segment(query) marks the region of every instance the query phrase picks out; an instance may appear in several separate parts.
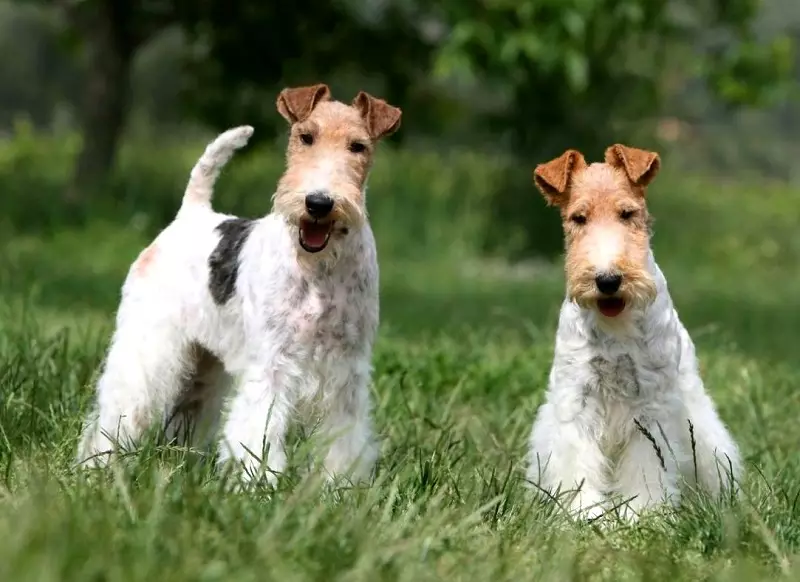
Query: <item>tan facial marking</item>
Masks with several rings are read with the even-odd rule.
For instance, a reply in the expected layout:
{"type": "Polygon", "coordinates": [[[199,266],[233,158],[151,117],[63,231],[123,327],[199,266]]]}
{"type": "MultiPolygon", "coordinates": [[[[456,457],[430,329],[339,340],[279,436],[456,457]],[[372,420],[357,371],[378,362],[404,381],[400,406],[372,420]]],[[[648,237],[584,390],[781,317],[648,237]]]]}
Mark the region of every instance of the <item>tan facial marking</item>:
{"type": "Polygon", "coordinates": [[[656,291],[649,269],[649,216],[646,205],[646,187],[659,171],[660,161],[657,154],[615,144],[607,149],[604,163],[587,165],[582,154],[571,149],[558,158],[537,167],[534,174],[535,183],[550,204],[557,206],[561,212],[565,236],[566,253],[565,264],[568,296],[583,307],[599,309],[604,316],[615,317],[629,305],[642,306],[653,300],[656,291]]]}
{"type": "Polygon", "coordinates": [[[306,242],[311,248],[313,242],[325,247],[329,238],[346,236],[350,229],[361,227],[367,216],[363,194],[377,142],[398,129],[401,117],[400,110],[363,92],[358,95],[351,105],[331,100],[327,85],[282,90],[278,100],[278,110],[291,125],[286,157],[287,167],[279,182],[274,201],[275,211],[284,215],[291,224],[299,226],[302,245],[304,233],[308,235],[306,242]],[[312,193],[333,203],[328,215],[323,208],[320,215],[314,215],[308,205],[312,193]]]}

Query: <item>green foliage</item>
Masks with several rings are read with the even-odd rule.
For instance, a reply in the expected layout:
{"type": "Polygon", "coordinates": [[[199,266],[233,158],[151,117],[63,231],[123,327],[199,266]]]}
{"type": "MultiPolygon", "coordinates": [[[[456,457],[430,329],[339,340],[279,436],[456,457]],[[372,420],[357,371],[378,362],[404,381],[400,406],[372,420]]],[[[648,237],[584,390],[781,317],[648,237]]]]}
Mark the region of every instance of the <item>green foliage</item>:
{"type": "MultiPolygon", "coordinates": [[[[141,581],[304,580],[406,581],[447,580],[663,580],[795,580],[800,566],[800,463],[797,456],[800,367],[795,352],[800,313],[790,308],[800,291],[799,191],[756,183],[720,184],[669,175],[668,165],[651,190],[649,203],[656,218],[654,248],[679,311],[697,345],[706,385],[743,450],[749,472],[741,503],[715,502],[689,494],[681,510],[647,518],[634,527],[601,528],[566,523],[550,505],[533,501],[523,482],[522,461],[533,416],[543,397],[563,287],[561,263],[512,264],[481,258],[476,240],[488,226],[488,195],[503,164],[477,156],[440,157],[381,149],[369,192],[371,217],[380,247],[382,322],[374,360],[375,415],[383,446],[377,482],[371,488],[323,490],[315,476],[304,473],[315,439],[293,441],[292,467],[276,490],[232,494],[208,458],[150,442],[116,468],[85,477],[72,467],[79,428],[112,325],[122,280],[138,252],[175,213],[188,169],[203,146],[127,144],[114,186],[121,202],[86,209],[81,225],[73,225],[43,198],[39,211],[51,214],[48,229],[31,228],[39,187],[54,189],[76,148],[73,139],[46,140],[22,127],[17,142],[0,148],[0,244],[0,540],[0,580],[48,582],[67,580],[141,581]]],[[[281,161],[279,153],[262,149],[234,159],[220,183],[214,205],[221,210],[259,214],[266,208],[281,161]]]]}
{"type": "Polygon", "coordinates": [[[658,115],[662,98],[670,96],[664,84],[670,73],[678,73],[686,79],[701,73],[720,97],[731,104],[762,104],[791,75],[792,42],[783,36],[763,45],[755,42],[751,30],[761,3],[748,0],[690,2],[659,0],[535,0],[475,2],[452,1],[443,3],[443,12],[452,29],[438,52],[437,69],[440,75],[459,74],[492,81],[508,93],[508,108],[494,120],[496,128],[509,132],[514,146],[524,152],[553,157],[566,146],[595,150],[620,137],[618,123],[635,122],[658,115]]]}
{"type": "Polygon", "coordinates": [[[765,106],[786,95],[789,88],[786,84],[778,81],[792,77],[795,45],[789,36],[780,36],[767,43],[745,42],[740,45],[737,50],[727,51],[713,59],[707,67],[707,77],[716,94],[720,96],[724,102],[732,105],[765,106]]]}

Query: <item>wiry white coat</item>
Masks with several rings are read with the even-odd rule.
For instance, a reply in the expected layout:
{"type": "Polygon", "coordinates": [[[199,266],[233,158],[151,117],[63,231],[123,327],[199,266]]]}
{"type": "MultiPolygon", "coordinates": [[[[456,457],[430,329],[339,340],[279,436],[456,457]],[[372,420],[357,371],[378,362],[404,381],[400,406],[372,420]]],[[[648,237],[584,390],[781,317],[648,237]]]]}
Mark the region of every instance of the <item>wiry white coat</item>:
{"type": "Polygon", "coordinates": [[[644,509],[666,502],[674,504],[679,501],[681,482],[695,483],[715,497],[737,482],[742,473],[739,451],[706,392],[699,374],[695,348],[672,303],[665,278],[650,253],[649,268],[658,290],[654,303],[632,315],[631,325],[616,330],[603,323],[595,310],[582,308],[567,299],[562,305],[545,404],[540,407],[530,436],[528,480],[542,491],[563,492],[571,510],[584,517],[597,517],[609,509],[608,494],[619,496],[618,501],[627,501],[622,514],[633,519],[644,509]]]}
{"type": "Polygon", "coordinates": [[[296,231],[281,215],[272,213],[254,222],[240,252],[234,293],[223,306],[214,301],[209,289],[209,259],[221,239],[216,226],[235,217],[214,212],[210,205],[212,187],[222,165],[247,141],[253,129],[245,127],[228,131],[211,144],[195,168],[179,216],[153,241],[154,257],[144,276],[134,263],[124,284],[114,334],[97,388],[97,403],[87,422],[78,452],[78,462],[104,463],[117,444],[133,444],[153,425],[166,427],[168,436],[199,445],[215,435],[226,397],[232,396],[220,439],[220,461],[234,460],[246,480],[262,469],[271,482],[286,466],[284,439],[290,420],[301,419],[309,429],[316,423],[330,444],[323,465],[330,476],[346,474],[353,479],[369,478],[377,453],[372,433],[369,391],[371,353],[378,323],[378,270],[374,238],[368,223],[352,231],[323,258],[300,257],[296,231]],[[190,436],[183,433],[188,423],[195,427],[190,436]]]}

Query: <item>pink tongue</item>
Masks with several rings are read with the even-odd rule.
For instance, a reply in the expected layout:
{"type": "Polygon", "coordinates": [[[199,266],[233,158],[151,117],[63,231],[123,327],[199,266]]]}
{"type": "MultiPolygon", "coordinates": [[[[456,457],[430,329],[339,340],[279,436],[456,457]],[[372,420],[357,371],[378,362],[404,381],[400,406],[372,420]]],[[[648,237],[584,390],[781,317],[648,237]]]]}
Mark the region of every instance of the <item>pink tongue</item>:
{"type": "Polygon", "coordinates": [[[329,229],[328,225],[306,224],[303,229],[303,237],[306,244],[312,247],[319,247],[325,244],[329,229]]]}
{"type": "Polygon", "coordinates": [[[598,302],[599,311],[606,317],[616,317],[624,310],[625,304],[623,300],[614,298],[616,299],[600,299],[598,302]]]}

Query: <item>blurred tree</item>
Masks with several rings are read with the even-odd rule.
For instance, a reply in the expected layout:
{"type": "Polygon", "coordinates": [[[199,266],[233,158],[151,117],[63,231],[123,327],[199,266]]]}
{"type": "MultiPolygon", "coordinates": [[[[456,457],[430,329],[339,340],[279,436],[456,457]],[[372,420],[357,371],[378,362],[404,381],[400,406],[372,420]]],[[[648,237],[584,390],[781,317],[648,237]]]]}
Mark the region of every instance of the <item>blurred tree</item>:
{"type": "Polygon", "coordinates": [[[554,156],[566,147],[579,147],[594,151],[618,133],[618,123],[653,119],[670,93],[667,81],[675,82],[675,76],[667,74],[679,67],[683,81],[699,75],[725,104],[759,104],[776,93],[791,73],[792,43],[784,36],[763,44],[757,43],[751,30],[761,2],[753,0],[441,0],[440,11],[450,30],[437,53],[436,69],[440,76],[459,75],[496,83],[506,91],[507,102],[486,120],[499,132],[507,134],[513,148],[526,155],[554,156]]]}
{"type": "Polygon", "coordinates": [[[129,106],[131,68],[136,52],[147,42],[174,20],[173,5],[157,0],[40,0],[39,3],[54,5],[60,10],[67,23],[63,38],[68,45],[77,50],[86,61],[86,76],[79,106],[79,120],[83,143],[76,165],[73,179],[65,194],[67,200],[75,202],[101,188],[113,163],[129,106]]]}
{"type": "Polygon", "coordinates": [[[36,125],[47,126],[53,123],[58,103],[69,99],[81,82],[77,68],[58,42],[58,36],[63,27],[63,22],[54,11],[35,5],[22,6],[0,1],[0,92],[0,129],[11,127],[16,117],[22,113],[36,125]]]}
{"type": "MultiPolygon", "coordinates": [[[[417,12],[406,3],[381,2],[378,10],[369,10],[369,3],[331,0],[307,0],[302,5],[286,2],[255,2],[251,0],[196,0],[180,13],[181,22],[188,34],[193,47],[189,61],[191,74],[186,77],[191,84],[185,93],[190,107],[203,120],[216,127],[225,127],[247,121],[260,127],[256,139],[271,138],[283,122],[275,114],[275,100],[280,84],[308,84],[341,76],[348,71],[354,71],[359,83],[370,78],[383,97],[405,106],[410,100],[416,76],[427,73],[431,48],[413,26],[417,12]]],[[[347,95],[334,95],[345,101],[347,95]]]]}

